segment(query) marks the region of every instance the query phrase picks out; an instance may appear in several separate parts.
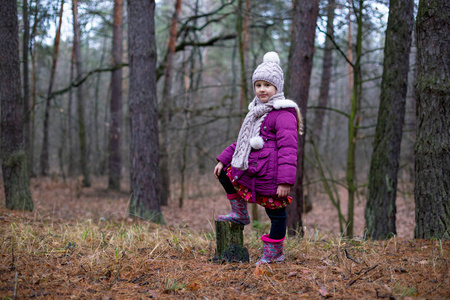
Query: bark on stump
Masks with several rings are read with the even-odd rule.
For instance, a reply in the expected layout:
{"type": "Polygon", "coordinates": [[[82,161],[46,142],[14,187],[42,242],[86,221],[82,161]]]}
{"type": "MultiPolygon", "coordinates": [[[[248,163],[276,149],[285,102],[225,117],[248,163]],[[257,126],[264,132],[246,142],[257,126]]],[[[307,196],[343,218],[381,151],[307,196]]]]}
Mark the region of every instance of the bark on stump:
{"type": "Polygon", "coordinates": [[[242,225],[226,221],[215,221],[216,229],[216,252],[213,261],[218,262],[228,261],[229,262],[249,262],[249,254],[247,248],[243,247],[243,235],[244,225],[242,225]]]}

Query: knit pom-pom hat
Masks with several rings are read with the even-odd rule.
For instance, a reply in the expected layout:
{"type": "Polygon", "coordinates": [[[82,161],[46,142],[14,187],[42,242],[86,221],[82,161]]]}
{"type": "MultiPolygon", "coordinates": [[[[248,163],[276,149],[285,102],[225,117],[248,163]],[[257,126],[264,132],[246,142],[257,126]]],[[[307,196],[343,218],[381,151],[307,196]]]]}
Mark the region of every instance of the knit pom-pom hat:
{"type": "Polygon", "coordinates": [[[264,55],[263,63],[258,66],[255,70],[252,77],[253,87],[256,81],[261,80],[268,82],[275,86],[277,89],[277,93],[283,93],[284,80],[283,71],[280,66],[280,58],[276,52],[269,52],[264,55]]]}

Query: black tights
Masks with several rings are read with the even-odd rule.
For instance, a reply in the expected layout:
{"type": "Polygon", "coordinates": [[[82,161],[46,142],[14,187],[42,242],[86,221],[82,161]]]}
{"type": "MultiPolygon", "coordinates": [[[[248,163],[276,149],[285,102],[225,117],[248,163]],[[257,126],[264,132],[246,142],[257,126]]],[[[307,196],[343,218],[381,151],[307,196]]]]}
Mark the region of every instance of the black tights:
{"type": "Polygon", "coordinates": [[[286,224],[287,214],[284,206],[283,208],[277,209],[271,209],[265,208],[265,210],[267,214],[271,221],[271,226],[269,238],[272,239],[278,240],[284,238],[286,234],[286,224]]]}
{"type": "MultiPolygon", "coordinates": [[[[269,238],[277,240],[284,238],[286,234],[286,224],[287,214],[284,207],[279,209],[272,209],[264,208],[267,214],[271,221],[271,227],[270,231],[269,238]]],[[[232,183],[226,174],[224,169],[222,170],[219,176],[219,181],[225,190],[227,194],[235,194],[237,193],[232,183]]]]}

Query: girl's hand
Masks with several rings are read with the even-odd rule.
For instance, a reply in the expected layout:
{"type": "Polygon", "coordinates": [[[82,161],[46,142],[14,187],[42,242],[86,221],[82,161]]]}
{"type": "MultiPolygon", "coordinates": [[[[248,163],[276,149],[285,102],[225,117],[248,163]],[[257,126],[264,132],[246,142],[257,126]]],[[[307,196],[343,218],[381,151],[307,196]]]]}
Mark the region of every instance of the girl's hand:
{"type": "Polygon", "coordinates": [[[214,174],[216,178],[218,178],[221,172],[224,167],[224,164],[221,162],[217,162],[219,163],[215,166],[214,170],[214,174]]]}
{"type": "Polygon", "coordinates": [[[278,197],[284,197],[288,196],[288,195],[290,191],[290,185],[286,184],[280,184],[279,186],[278,184],[277,193],[278,197]]]}

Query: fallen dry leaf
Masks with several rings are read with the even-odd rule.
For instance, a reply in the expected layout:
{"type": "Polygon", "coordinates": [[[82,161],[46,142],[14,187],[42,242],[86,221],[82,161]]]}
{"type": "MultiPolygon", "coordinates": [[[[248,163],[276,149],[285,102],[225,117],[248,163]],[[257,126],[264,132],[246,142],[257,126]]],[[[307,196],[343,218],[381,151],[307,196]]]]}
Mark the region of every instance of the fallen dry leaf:
{"type": "Polygon", "coordinates": [[[264,275],[264,274],[269,276],[273,276],[274,274],[273,272],[268,265],[264,264],[259,264],[261,265],[257,265],[254,272],[254,275],[257,277],[264,275]]]}
{"type": "Polygon", "coordinates": [[[292,277],[296,276],[298,273],[294,271],[294,272],[289,273],[287,277],[289,278],[292,277]]]}
{"type": "Polygon", "coordinates": [[[258,264],[260,265],[257,265],[254,271],[254,275],[257,277],[262,276],[265,272],[264,266],[263,268],[262,265],[258,264]]]}
{"type": "Polygon", "coordinates": [[[324,297],[328,297],[329,295],[327,288],[323,285],[319,285],[319,290],[320,294],[324,297]]]}
{"type": "Polygon", "coordinates": [[[201,284],[195,283],[191,283],[187,285],[186,288],[191,290],[196,291],[202,288],[201,284]]]}

